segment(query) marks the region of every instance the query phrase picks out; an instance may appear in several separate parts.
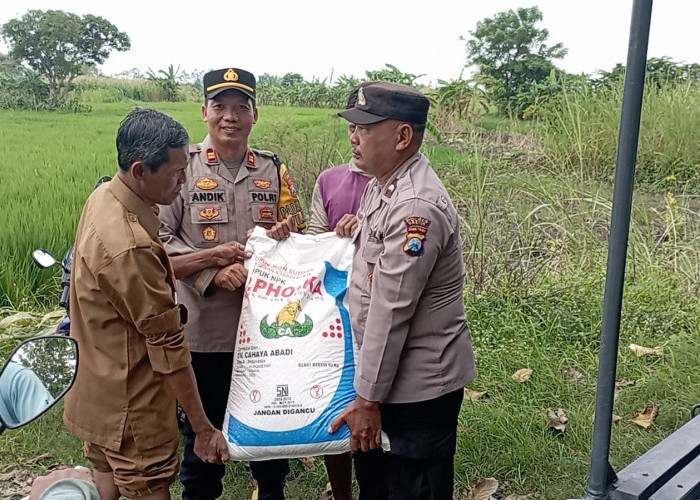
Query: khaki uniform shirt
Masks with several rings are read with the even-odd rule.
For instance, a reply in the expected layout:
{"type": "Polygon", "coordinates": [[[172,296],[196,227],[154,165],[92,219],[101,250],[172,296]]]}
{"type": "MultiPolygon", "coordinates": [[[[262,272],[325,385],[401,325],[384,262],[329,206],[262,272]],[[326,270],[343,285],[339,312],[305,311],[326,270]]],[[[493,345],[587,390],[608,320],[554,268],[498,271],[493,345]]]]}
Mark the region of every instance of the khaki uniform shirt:
{"type": "Polygon", "coordinates": [[[418,152],[402,165],[383,186],[372,180],[366,188],[358,214],[359,227],[354,236],[355,250],[349,295],[352,326],[360,345],[355,382],[356,393],[369,400],[390,403],[416,402],[432,399],[460,388],[474,378],[476,369],[463,302],[463,281],[464,273],[458,216],[446,190],[424,155],[418,152]]]}
{"type": "Polygon", "coordinates": [[[191,359],[183,334],[184,309],[175,303],[175,278],[164,248],[157,235],[160,223],[156,215],[156,207],[148,206],[116,177],[94,191],[85,204],[77,232],[72,265],[70,296],[71,314],[71,334],[79,344],[79,367],[76,380],[65,401],[64,421],[70,431],[86,441],[115,451],[119,450],[126,424],[130,426],[138,449],[145,450],[162,444],[179,435],[175,415],[175,399],[163,376],[189,366],[191,359]]]}
{"type": "MultiPolygon", "coordinates": [[[[301,230],[305,227],[304,218],[293,181],[285,166],[276,164],[276,157],[271,153],[249,149],[235,179],[220,159],[207,136],[203,143],[190,146],[190,158],[187,170],[187,180],[178,198],[170,205],[161,207],[159,216],[163,224],[159,234],[169,255],[181,255],[230,241],[246,242],[248,230],[258,225],[268,228],[292,214],[301,230]]],[[[195,352],[233,352],[243,296],[242,287],[232,292],[212,284],[219,267],[211,267],[192,274],[178,281],[178,300],[188,307],[189,322],[186,334],[190,349],[195,352]]]]}

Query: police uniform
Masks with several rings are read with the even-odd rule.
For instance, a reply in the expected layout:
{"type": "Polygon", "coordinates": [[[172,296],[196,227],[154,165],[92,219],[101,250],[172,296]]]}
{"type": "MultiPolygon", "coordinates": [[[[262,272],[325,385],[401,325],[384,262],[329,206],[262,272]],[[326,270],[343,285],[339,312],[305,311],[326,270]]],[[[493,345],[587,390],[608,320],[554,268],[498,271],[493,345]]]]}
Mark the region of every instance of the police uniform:
{"type": "MultiPolygon", "coordinates": [[[[475,377],[476,369],[463,300],[464,269],[458,215],[444,186],[423,154],[415,152],[381,184],[374,178],[365,190],[358,213],[358,229],[354,235],[355,249],[349,294],[353,330],[360,346],[356,369],[355,388],[360,397],[380,403],[383,429],[389,437],[391,452],[385,461],[390,490],[396,498],[452,498],[452,492],[457,420],[463,396],[463,386],[475,377]]],[[[364,85],[357,106],[364,113],[381,114],[378,120],[367,116],[372,124],[385,118],[425,124],[428,100],[415,90],[396,84],[377,83],[364,85]]],[[[351,110],[347,119],[363,124],[364,115],[351,110]]],[[[381,478],[362,478],[358,466],[358,479],[361,483],[380,484],[381,478]]],[[[375,468],[365,472],[376,475],[375,468]]]]}
{"type": "MultiPolygon", "coordinates": [[[[305,228],[305,222],[295,186],[287,169],[272,153],[249,149],[234,180],[207,136],[202,143],[190,146],[190,161],[186,172],[187,180],[178,198],[171,205],[161,207],[160,218],[163,224],[159,234],[169,255],[181,255],[200,249],[212,248],[222,243],[233,241],[246,242],[248,230],[257,225],[269,228],[289,215],[294,215],[298,227],[305,228]]],[[[212,282],[220,267],[205,269],[179,280],[178,299],[190,310],[190,323],[186,331],[186,339],[193,352],[234,352],[235,336],[243,295],[243,288],[232,291],[214,286],[212,282]]]]}
{"type": "MultiPolygon", "coordinates": [[[[160,236],[169,255],[180,255],[232,241],[246,242],[248,230],[258,225],[269,229],[292,214],[299,229],[305,229],[305,221],[294,183],[286,168],[273,153],[248,148],[234,178],[207,135],[202,143],[190,146],[186,182],[178,198],[170,205],[161,207],[160,218],[163,223],[160,236]]],[[[220,268],[212,266],[178,280],[178,300],[187,306],[190,314],[185,338],[192,352],[192,364],[205,413],[214,426],[221,429],[227,405],[236,334],[243,298],[243,287],[231,291],[214,285],[213,281],[220,268]]],[[[184,486],[183,499],[213,499],[221,495],[224,466],[202,462],[194,453],[194,433],[187,421],[185,427],[185,451],[179,478],[184,486]]],[[[205,98],[212,99],[218,92],[236,89],[255,100],[255,77],[244,70],[230,68],[210,72],[204,75],[205,98]]],[[[252,472],[260,487],[260,498],[282,499],[285,478],[289,470],[287,459],[251,462],[252,472]]]]}

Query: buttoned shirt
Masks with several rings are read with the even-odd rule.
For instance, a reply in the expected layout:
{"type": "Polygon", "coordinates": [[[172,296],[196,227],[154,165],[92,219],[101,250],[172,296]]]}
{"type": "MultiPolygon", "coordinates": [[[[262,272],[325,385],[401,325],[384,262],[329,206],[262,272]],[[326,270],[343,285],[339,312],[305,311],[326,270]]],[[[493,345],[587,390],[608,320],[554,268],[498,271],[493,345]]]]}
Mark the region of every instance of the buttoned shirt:
{"type": "MultiPolygon", "coordinates": [[[[231,241],[246,242],[248,230],[257,225],[269,228],[289,215],[294,215],[298,227],[305,228],[305,221],[294,183],[285,165],[279,164],[272,153],[249,149],[234,180],[207,136],[203,142],[190,146],[190,158],[186,173],[187,180],[178,198],[170,205],[161,207],[159,216],[163,224],[159,234],[169,255],[182,255],[231,241]]],[[[178,280],[178,299],[188,308],[189,322],[186,334],[188,344],[193,352],[233,352],[243,296],[243,287],[231,291],[217,286],[212,282],[220,267],[209,267],[178,280]]]]}
{"type": "Polygon", "coordinates": [[[157,208],[146,204],[117,177],[94,191],[85,204],[78,228],[72,265],[70,296],[71,314],[71,335],[77,340],[79,348],[79,367],[75,384],[66,396],[64,420],[69,430],[89,442],[118,452],[127,420],[138,449],[148,449],[173,439],[178,433],[175,411],[175,399],[163,376],[189,366],[191,358],[183,333],[183,308],[175,303],[175,278],[164,248],[157,235],[160,224],[156,214],[157,208]]]}
{"type": "Polygon", "coordinates": [[[355,248],[349,295],[353,330],[360,345],[355,382],[356,393],[368,400],[390,403],[418,402],[435,398],[460,388],[474,378],[476,371],[469,329],[467,324],[463,300],[464,268],[457,213],[444,186],[435,173],[426,157],[418,152],[401,165],[382,186],[374,178],[365,190],[358,214],[359,227],[354,236],[355,248]]]}

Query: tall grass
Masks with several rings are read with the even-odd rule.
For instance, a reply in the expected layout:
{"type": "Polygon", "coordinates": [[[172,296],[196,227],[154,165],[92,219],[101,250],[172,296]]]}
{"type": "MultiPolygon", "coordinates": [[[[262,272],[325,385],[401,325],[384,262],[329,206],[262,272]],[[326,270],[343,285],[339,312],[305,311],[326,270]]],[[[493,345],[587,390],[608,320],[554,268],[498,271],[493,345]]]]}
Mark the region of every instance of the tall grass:
{"type": "MultiPolygon", "coordinates": [[[[536,131],[541,140],[542,151],[548,167],[554,172],[576,176],[580,179],[611,180],[614,171],[622,97],[622,82],[613,87],[601,87],[596,89],[586,86],[565,89],[562,94],[543,105],[543,114],[536,131]]],[[[683,191],[700,194],[700,150],[697,146],[700,142],[700,85],[687,83],[661,86],[646,85],[643,103],[637,170],[637,182],[657,191],[668,189],[670,182],[681,184],[683,191]]]]}

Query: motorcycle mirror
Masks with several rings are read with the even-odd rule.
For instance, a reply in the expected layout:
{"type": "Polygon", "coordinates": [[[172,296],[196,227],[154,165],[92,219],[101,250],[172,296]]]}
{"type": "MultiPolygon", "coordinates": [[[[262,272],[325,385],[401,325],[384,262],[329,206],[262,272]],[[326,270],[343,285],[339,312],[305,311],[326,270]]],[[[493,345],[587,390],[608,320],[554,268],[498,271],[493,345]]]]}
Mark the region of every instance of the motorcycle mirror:
{"type": "Polygon", "coordinates": [[[56,259],[51,253],[46,250],[42,249],[37,249],[32,252],[32,257],[35,263],[41,268],[47,268],[52,266],[57,263],[56,259]]]}
{"type": "Polygon", "coordinates": [[[63,397],[73,384],[77,372],[78,360],[78,350],[77,343],[73,338],[57,335],[51,335],[29,339],[21,343],[11,354],[0,372],[0,433],[7,428],[12,429],[24,426],[46,412],[63,397]]]}

